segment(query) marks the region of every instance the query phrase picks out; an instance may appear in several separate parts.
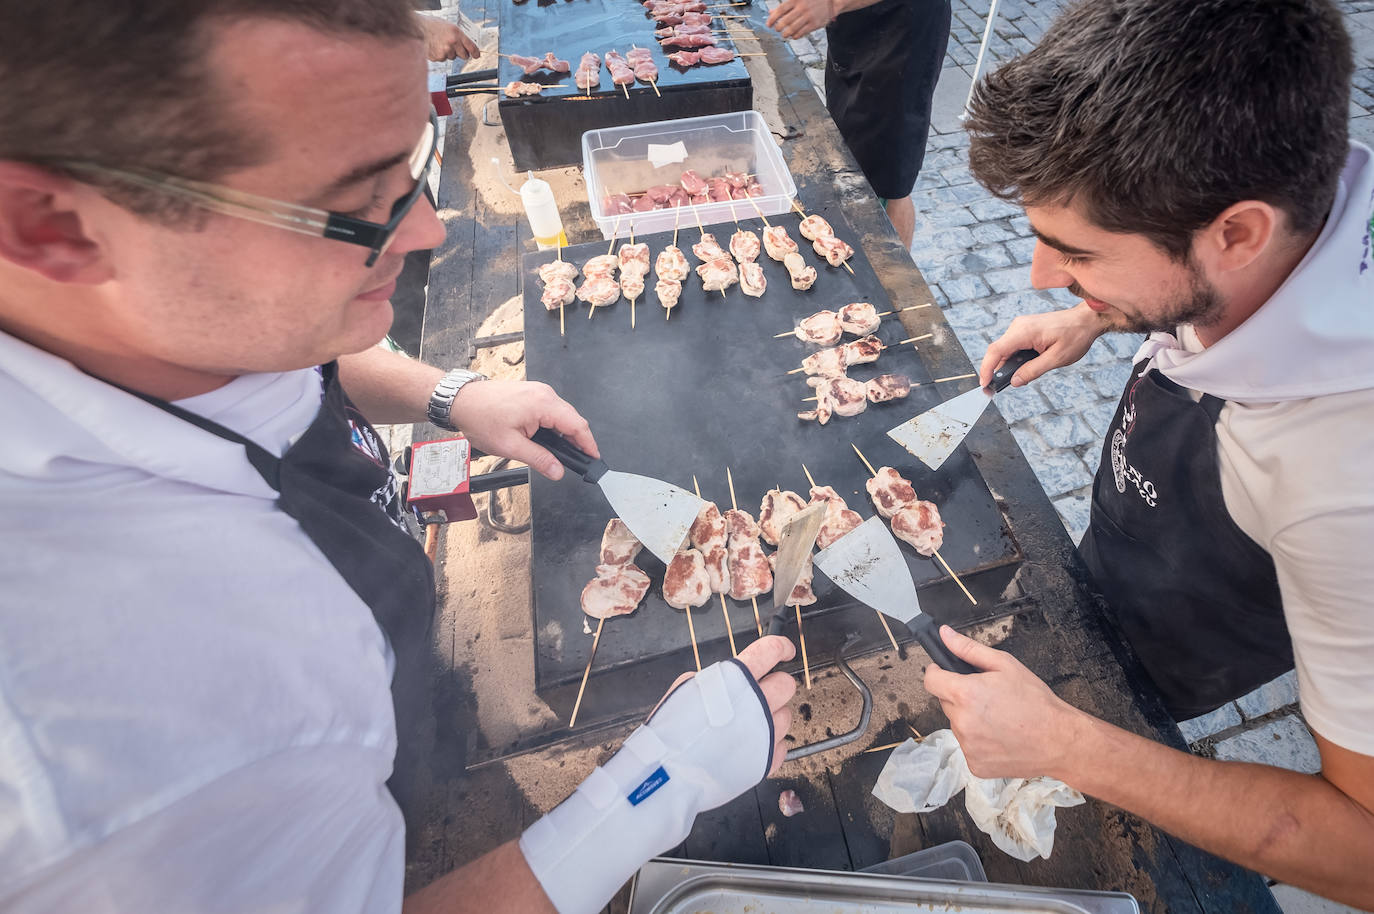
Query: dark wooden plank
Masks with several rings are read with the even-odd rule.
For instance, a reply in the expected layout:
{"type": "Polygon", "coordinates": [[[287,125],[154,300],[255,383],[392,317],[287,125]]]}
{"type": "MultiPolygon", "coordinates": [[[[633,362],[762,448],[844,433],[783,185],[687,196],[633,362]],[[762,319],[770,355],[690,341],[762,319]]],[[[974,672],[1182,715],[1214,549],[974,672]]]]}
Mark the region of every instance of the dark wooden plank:
{"type": "Polygon", "coordinates": [[[840,870],[853,870],[828,776],[822,768],[809,775],[787,775],[782,773],[759,784],[754,790],[767,846],[769,864],[780,866],[840,870]],[[783,816],[778,805],[780,792],[787,789],[795,790],[806,811],[790,818],[783,816]]]}
{"type": "Polygon", "coordinates": [[[692,859],[763,865],[769,863],[769,853],[764,837],[764,828],[755,791],[748,791],[723,806],[699,815],[684,845],[685,856],[692,859]]]}
{"type": "MultiPolygon", "coordinates": [[[[887,759],[888,751],[856,754],[837,767],[826,770],[838,811],[839,822],[848,850],[852,869],[861,870],[889,859],[895,812],[872,796],[872,789],[887,759]]],[[[884,745],[910,737],[903,723],[893,721],[873,738],[874,745],[884,745]]]]}

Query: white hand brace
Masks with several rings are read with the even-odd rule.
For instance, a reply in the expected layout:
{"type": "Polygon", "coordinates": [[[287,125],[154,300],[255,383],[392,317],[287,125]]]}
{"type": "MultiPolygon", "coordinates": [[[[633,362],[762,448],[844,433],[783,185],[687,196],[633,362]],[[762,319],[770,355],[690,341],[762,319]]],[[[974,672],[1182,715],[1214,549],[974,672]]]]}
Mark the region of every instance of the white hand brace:
{"type": "Polygon", "coordinates": [[[773,719],[757,683],[740,660],[727,660],[709,666],[671,691],[646,723],[629,736],[618,753],[591,774],[568,799],[530,827],[519,840],[523,855],[560,914],[591,914],[600,910],[642,864],[685,839],[697,814],[722,805],[758,783],[769,771],[774,743],[773,719]]]}

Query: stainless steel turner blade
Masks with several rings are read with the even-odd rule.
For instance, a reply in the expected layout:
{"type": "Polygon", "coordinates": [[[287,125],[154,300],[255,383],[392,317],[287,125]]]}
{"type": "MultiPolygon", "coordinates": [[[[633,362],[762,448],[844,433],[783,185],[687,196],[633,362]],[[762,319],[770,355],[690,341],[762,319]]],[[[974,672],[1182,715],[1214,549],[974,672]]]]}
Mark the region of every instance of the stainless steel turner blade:
{"type": "Polygon", "coordinates": [[[994,372],[992,381],[988,387],[969,390],[889,430],[887,434],[933,470],[938,470],[964,440],[968,433],[986,409],[994,394],[1006,388],[1016,372],[1023,364],[1039,356],[1038,351],[1029,349],[1015,352],[994,372]]]}

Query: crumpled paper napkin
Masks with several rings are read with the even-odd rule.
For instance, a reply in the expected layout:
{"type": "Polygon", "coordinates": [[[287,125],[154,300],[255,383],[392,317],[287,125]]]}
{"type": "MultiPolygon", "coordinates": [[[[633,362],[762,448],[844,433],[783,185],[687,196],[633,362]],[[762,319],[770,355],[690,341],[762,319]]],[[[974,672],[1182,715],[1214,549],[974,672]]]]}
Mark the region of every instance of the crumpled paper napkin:
{"type": "Polygon", "coordinates": [[[1052,852],[1056,823],[1055,808],[1081,805],[1084,801],[1082,794],[1058,780],[1046,777],[985,779],[972,775],[956,736],[948,728],[928,735],[921,741],[909,739],[893,751],[871,794],[898,812],[921,813],[940,808],[963,789],[967,811],[978,829],[989,835],[998,848],[1018,860],[1029,861],[1038,857],[1048,858],[1052,852]]]}

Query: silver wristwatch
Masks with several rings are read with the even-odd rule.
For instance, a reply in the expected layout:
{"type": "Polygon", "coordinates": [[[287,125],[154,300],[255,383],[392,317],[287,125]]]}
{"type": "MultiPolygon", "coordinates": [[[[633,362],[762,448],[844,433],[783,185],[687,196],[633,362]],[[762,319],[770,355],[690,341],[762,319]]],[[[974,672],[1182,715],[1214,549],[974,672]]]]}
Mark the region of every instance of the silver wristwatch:
{"type": "Polygon", "coordinates": [[[440,428],[452,431],[457,431],[451,420],[451,408],[454,400],[458,393],[466,384],[476,381],[487,380],[487,375],[463,369],[452,369],[437,384],[429,400],[427,408],[427,418],[431,423],[440,428]]]}

